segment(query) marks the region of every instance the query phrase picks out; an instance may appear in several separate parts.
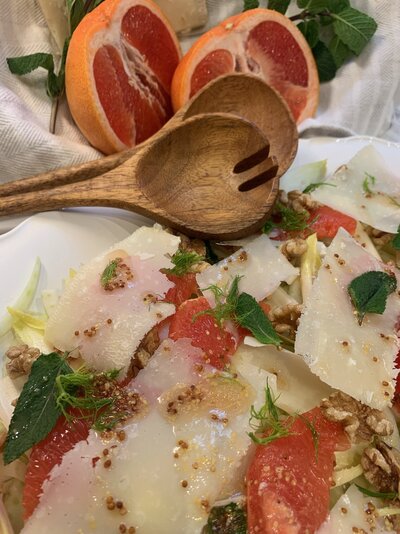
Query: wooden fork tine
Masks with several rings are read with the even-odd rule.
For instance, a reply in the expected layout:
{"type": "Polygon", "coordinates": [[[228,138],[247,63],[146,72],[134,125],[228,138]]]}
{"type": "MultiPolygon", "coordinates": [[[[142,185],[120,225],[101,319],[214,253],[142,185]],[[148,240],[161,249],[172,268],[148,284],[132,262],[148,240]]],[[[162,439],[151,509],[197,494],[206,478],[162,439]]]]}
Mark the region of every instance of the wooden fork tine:
{"type": "Polygon", "coordinates": [[[267,182],[277,176],[279,166],[275,156],[270,156],[259,164],[245,171],[233,175],[233,180],[239,191],[247,191],[267,182]]]}

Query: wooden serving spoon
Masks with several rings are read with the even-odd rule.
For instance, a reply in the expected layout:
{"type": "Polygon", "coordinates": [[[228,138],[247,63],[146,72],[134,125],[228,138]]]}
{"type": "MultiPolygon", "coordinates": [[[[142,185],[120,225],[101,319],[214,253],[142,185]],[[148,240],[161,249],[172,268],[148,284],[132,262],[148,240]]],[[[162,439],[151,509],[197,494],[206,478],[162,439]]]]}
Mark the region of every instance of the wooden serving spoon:
{"type": "Polygon", "coordinates": [[[264,133],[251,122],[231,114],[215,113],[194,116],[152,137],[131,153],[129,158],[107,172],[95,176],[81,175],[76,167],[73,173],[69,168],[62,169],[0,187],[0,214],[4,215],[36,211],[44,211],[73,206],[108,206],[122,208],[137,212],[188,234],[206,238],[223,239],[236,238],[251,234],[261,226],[266,219],[278,192],[278,181],[273,178],[277,177],[278,166],[274,157],[269,157],[269,145],[264,133]],[[29,190],[24,189],[24,182],[29,182],[29,190]]]}
{"type": "MultiPolygon", "coordinates": [[[[212,81],[201,90],[183,107],[173,116],[155,136],[162,136],[166,130],[172,129],[188,118],[205,113],[223,112],[237,115],[253,122],[262,130],[269,142],[270,154],[276,157],[279,167],[277,177],[283,175],[290,166],[297,152],[298,136],[296,124],[286,103],[280,95],[260,78],[249,74],[236,73],[223,76],[212,81]]],[[[77,181],[93,177],[111,170],[130,158],[142,145],[107,157],[69,168],[70,181],[77,181]]],[[[35,190],[36,186],[43,183],[43,175],[39,175],[0,186],[0,197],[35,190]]],[[[48,175],[53,184],[64,183],[65,169],[51,171],[48,175]]]]}

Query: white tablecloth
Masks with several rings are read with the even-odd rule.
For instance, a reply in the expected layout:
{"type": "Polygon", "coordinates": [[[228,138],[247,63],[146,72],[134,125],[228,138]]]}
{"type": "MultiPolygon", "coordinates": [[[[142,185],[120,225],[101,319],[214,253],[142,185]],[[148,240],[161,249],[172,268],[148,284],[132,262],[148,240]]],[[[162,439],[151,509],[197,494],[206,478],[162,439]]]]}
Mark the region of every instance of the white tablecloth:
{"type": "MultiPolygon", "coordinates": [[[[36,0],[0,0],[0,181],[6,181],[99,157],[99,153],[89,146],[73,123],[65,103],[61,107],[58,114],[55,135],[49,133],[51,103],[45,92],[46,73],[41,70],[24,77],[13,76],[6,65],[6,57],[22,55],[37,52],[55,51],[49,31],[36,0]]],[[[400,141],[400,0],[353,0],[352,4],[374,17],[378,24],[378,29],[372,40],[359,58],[351,61],[341,69],[334,80],[321,86],[320,104],[316,118],[307,121],[300,127],[304,135],[343,135],[351,133],[370,135],[400,141]]],[[[243,0],[209,0],[210,24],[239,11],[243,0]]],[[[190,44],[190,38],[182,41],[184,49],[190,44]]]]}

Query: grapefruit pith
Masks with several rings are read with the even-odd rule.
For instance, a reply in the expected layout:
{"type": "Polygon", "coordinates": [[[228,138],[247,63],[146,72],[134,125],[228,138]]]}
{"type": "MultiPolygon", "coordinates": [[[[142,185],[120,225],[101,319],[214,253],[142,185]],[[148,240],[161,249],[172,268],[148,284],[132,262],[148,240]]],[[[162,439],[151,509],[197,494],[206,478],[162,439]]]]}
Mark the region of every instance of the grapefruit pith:
{"type": "Polygon", "coordinates": [[[298,29],[287,17],[273,10],[258,8],[230,17],[203,35],[190,49],[181,61],[175,72],[172,84],[172,100],[175,111],[209,82],[216,77],[234,72],[252,73],[261,77],[284,97],[297,123],[313,115],[318,105],[319,89],[319,78],[312,52],[304,37],[298,29]]]}
{"type": "Polygon", "coordinates": [[[180,57],[180,49],[175,33],[157,5],[151,0],[105,0],[97,8],[85,16],[72,35],[66,62],[66,92],[69,106],[74,119],[81,131],[93,146],[108,154],[128,148],[142,142],[156,132],[171,116],[170,86],[173,74],[180,57]]]}

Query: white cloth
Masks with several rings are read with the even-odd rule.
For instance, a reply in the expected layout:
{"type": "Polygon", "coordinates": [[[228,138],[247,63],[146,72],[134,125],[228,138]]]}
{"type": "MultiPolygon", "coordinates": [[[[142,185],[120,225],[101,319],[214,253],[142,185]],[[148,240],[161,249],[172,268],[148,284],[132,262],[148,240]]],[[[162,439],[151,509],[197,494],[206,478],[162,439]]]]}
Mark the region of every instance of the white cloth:
{"type": "MultiPolygon", "coordinates": [[[[46,72],[39,70],[25,77],[14,76],[9,72],[5,57],[18,56],[36,52],[54,52],[55,48],[37,0],[0,0],[0,181],[4,182],[62,166],[78,163],[99,157],[99,153],[89,146],[73,123],[65,103],[59,108],[55,135],[49,133],[51,103],[45,92],[46,72]]],[[[378,29],[373,39],[357,60],[352,60],[341,69],[333,81],[322,85],[320,103],[316,118],[307,121],[300,127],[306,136],[330,133],[338,136],[353,133],[379,136],[400,142],[400,2],[396,0],[353,0],[352,4],[373,16],[378,23],[378,29]]],[[[241,10],[242,0],[208,0],[210,15],[210,25],[241,10]]],[[[194,38],[186,38],[183,42],[183,48],[187,47],[194,38]]]]}

